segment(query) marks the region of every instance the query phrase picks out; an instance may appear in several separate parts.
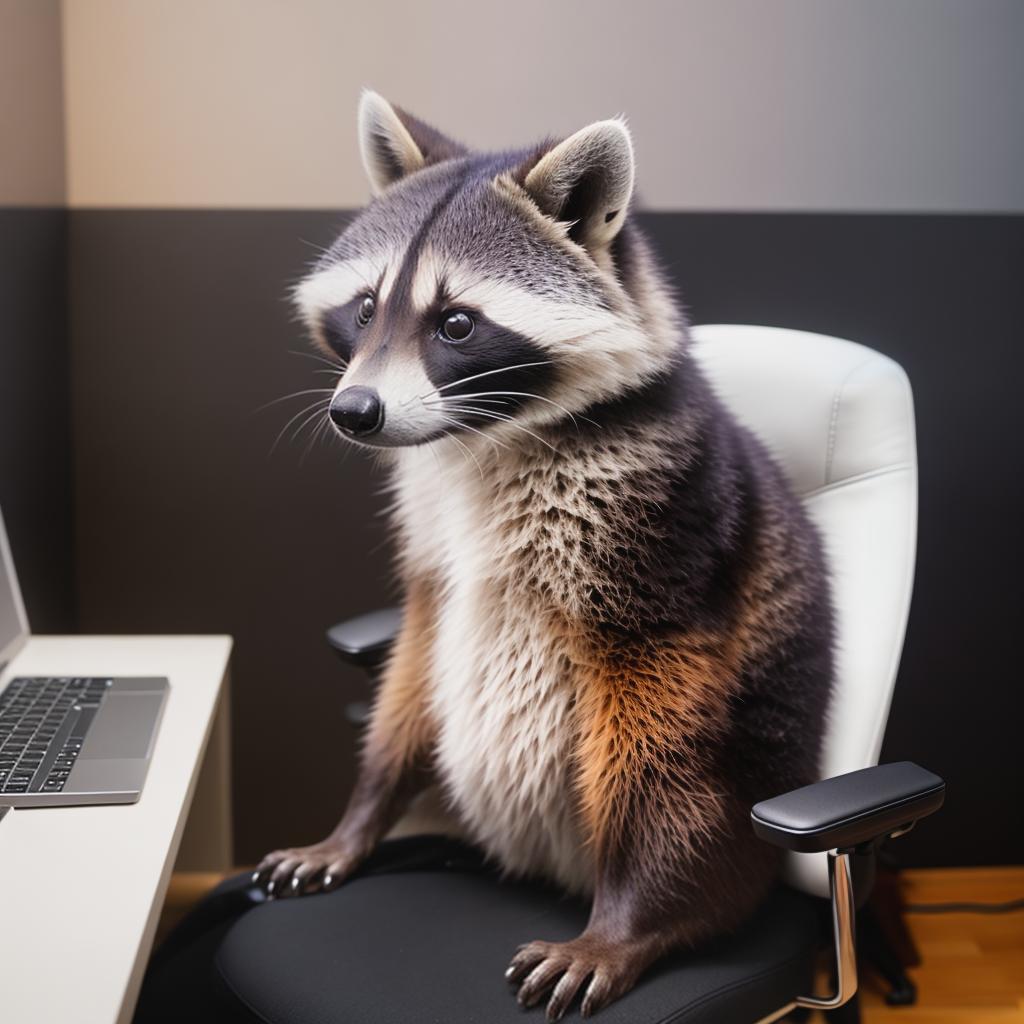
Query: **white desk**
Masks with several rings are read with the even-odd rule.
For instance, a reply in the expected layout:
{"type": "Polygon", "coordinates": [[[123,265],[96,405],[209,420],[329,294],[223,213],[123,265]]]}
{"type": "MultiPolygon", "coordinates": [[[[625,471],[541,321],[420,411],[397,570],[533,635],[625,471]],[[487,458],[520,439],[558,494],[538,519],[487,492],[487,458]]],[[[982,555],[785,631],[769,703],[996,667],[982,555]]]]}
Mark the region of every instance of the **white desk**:
{"type": "MultiPolygon", "coordinates": [[[[141,799],[133,805],[11,810],[0,822],[0,1020],[5,1024],[112,1024],[130,1021],[157,921],[211,735],[227,730],[225,714],[215,717],[226,687],[231,638],[220,636],[189,637],[33,637],[0,678],[0,684],[17,675],[167,676],[170,690],[141,799]]],[[[213,844],[230,858],[227,790],[223,778],[218,781],[223,794],[202,796],[204,826],[220,831],[213,844]]],[[[213,774],[226,772],[226,747],[220,734],[213,774]]]]}

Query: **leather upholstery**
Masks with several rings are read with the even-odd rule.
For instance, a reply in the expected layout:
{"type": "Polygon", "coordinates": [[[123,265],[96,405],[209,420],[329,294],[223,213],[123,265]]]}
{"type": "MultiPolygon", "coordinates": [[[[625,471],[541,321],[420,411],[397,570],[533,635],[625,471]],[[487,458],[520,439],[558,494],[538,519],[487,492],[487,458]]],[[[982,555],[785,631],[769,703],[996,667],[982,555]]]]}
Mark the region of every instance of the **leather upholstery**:
{"type": "MultiPolygon", "coordinates": [[[[514,1024],[544,1021],[542,1008],[525,1013],[501,978],[513,950],[528,936],[541,935],[553,941],[578,935],[587,921],[587,906],[539,884],[500,880],[489,870],[406,870],[357,878],[331,893],[307,899],[272,901],[243,915],[220,945],[215,962],[217,985],[227,996],[223,1019],[261,1024],[424,1024],[514,1024]]],[[[597,1015],[602,1024],[746,1024],[776,1011],[812,985],[819,935],[817,901],[780,886],[736,934],[697,952],[671,955],[643,978],[634,990],[597,1015]]],[[[182,998],[170,978],[147,993],[147,1005],[173,1006],[182,998]]],[[[566,1020],[580,1020],[574,1008],[566,1020]]]]}
{"type": "MultiPolygon", "coordinates": [[[[907,376],[896,362],[862,345],[817,334],[759,326],[709,325],[694,328],[694,355],[732,411],[764,441],[780,461],[822,532],[829,559],[837,618],[837,673],[820,772],[824,778],[877,764],[901,652],[911,594],[916,546],[917,466],[912,394],[907,376]]],[[[788,853],[785,877],[800,889],[822,896],[828,895],[826,854],[788,853]]]]}
{"type": "Polygon", "coordinates": [[[917,821],[939,809],[944,801],[945,783],[941,778],[912,762],[905,761],[874,766],[822,780],[760,802],[752,808],[751,819],[755,833],[765,841],[794,851],[823,851],[861,847],[887,835],[913,826],[917,821]]]}

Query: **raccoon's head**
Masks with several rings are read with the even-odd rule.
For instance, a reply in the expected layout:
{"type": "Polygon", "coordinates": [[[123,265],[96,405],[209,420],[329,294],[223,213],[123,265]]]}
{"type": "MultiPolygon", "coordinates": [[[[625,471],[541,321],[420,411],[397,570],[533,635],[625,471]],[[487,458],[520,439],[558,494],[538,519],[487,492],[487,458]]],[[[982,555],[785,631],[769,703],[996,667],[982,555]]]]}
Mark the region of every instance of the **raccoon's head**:
{"type": "Polygon", "coordinates": [[[507,153],[473,153],[369,91],[361,99],[358,121],[361,152],[375,199],[355,218],[296,290],[297,305],[315,340],[344,367],[330,405],[330,418],[345,436],[375,447],[418,445],[455,433],[470,442],[485,434],[512,444],[527,441],[552,424],[638,387],[664,370],[678,347],[678,323],[642,242],[627,221],[634,180],[633,146],[622,120],[595,122],[562,141],[507,153]]]}

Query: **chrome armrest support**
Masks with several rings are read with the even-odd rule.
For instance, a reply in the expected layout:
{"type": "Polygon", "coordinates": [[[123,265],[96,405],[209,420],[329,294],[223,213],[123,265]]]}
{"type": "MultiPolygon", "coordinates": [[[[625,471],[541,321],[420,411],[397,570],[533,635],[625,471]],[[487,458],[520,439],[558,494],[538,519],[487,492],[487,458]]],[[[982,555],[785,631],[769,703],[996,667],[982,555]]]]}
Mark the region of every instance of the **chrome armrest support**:
{"type": "Polygon", "coordinates": [[[796,1006],[824,1010],[831,1010],[842,1006],[854,996],[858,986],[856,956],[855,929],[855,905],[849,852],[833,850],[828,853],[828,865],[832,910],[833,936],[837,980],[835,993],[831,997],[825,998],[811,996],[797,997],[796,1006]]]}

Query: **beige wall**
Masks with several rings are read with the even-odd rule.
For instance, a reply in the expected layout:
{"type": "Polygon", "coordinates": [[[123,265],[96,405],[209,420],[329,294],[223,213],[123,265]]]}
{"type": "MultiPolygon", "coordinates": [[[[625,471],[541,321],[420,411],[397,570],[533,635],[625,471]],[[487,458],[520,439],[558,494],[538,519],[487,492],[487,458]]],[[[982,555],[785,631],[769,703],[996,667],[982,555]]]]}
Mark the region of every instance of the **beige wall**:
{"type": "Polygon", "coordinates": [[[1024,210],[1024,147],[1019,46],[1024,38],[1024,4],[1016,0],[619,0],[525,0],[501,5],[473,0],[373,3],[338,0],[64,0],[69,200],[75,206],[349,207],[366,199],[353,137],[354,107],[364,83],[479,147],[522,143],[624,111],[638,142],[641,193],[648,207],[667,209],[1024,210]]]}
{"type": "Polygon", "coordinates": [[[0,205],[54,206],[64,203],[64,135],[61,76],[61,22],[59,0],[0,0],[0,205]]]}

